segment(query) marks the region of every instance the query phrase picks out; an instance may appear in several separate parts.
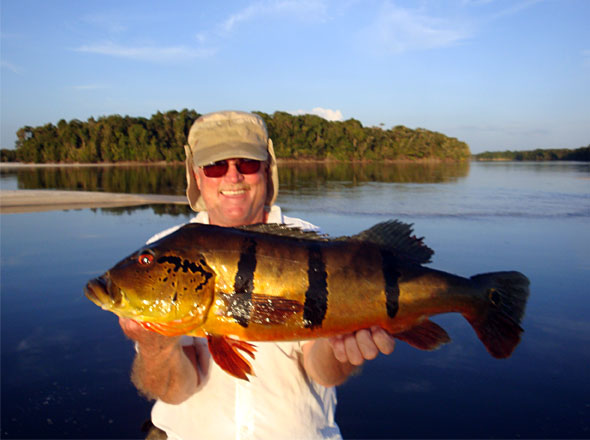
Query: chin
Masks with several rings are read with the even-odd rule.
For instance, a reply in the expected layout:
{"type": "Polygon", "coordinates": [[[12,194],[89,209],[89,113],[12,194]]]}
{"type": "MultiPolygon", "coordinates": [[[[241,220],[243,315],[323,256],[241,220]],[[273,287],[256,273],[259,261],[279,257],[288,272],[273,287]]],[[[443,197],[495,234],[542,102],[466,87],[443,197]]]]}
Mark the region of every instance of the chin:
{"type": "Polygon", "coordinates": [[[240,226],[249,223],[249,218],[247,215],[243,214],[239,215],[234,213],[235,214],[226,214],[224,217],[224,224],[228,226],[240,226]]]}

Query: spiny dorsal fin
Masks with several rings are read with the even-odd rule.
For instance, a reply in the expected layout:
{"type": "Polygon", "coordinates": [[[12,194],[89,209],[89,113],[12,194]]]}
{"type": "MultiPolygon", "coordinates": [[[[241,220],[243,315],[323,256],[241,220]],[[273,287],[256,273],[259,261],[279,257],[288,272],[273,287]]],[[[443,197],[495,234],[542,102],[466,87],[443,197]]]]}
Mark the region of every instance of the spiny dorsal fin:
{"type": "Polygon", "coordinates": [[[240,226],[236,228],[245,231],[276,235],[278,236],[296,238],[310,240],[315,240],[326,241],[329,239],[327,235],[322,234],[315,231],[308,230],[304,230],[300,228],[283,224],[271,223],[259,223],[257,224],[240,226]]]}
{"type": "Polygon", "coordinates": [[[303,230],[299,228],[282,224],[274,224],[272,223],[241,226],[237,228],[245,231],[261,233],[307,240],[328,241],[334,240],[341,241],[345,241],[352,240],[372,243],[392,252],[396,255],[412,260],[419,264],[424,264],[430,262],[430,259],[434,252],[427,246],[423,242],[423,238],[418,238],[412,235],[413,231],[411,224],[407,224],[397,220],[391,220],[377,224],[370,228],[351,237],[346,236],[331,239],[329,236],[313,231],[303,230]]]}
{"type": "Polygon", "coordinates": [[[396,254],[413,260],[420,264],[428,263],[435,252],[423,243],[423,237],[418,238],[413,235],[412,225],[396,220],[392,220],[379,223],[370,228],[351,237],[343,237],[340,239],[345,239],[368,242],[375,244],[396,254]]]}

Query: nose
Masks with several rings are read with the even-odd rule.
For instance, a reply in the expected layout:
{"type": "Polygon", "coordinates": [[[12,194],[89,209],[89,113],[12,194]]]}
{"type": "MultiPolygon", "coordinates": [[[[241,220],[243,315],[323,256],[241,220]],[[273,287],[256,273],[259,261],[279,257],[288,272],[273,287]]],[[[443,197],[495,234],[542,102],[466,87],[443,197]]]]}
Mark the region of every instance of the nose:
{"type": "Polygon", "coordinates": [[[238,170],[236,166],[236,161],[234,160],[229,160],[228,163],[228,170],[225,176],[225,179],[233,183],[243,181],[244,177],[238,170]]]}

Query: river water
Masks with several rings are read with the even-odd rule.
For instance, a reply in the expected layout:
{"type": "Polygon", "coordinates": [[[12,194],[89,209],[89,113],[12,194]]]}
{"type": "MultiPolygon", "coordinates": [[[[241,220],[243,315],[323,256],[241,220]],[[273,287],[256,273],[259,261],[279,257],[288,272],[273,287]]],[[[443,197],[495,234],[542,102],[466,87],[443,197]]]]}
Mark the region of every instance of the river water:
{"type": "MultiPolygon", "coordinates": [[[[387,219],[396,218],[414,225],[414,230],[435,252],[431,267],[465,276],[500,270],[520,270],[531,279],[531,294],[523,323],[524,337],[511,358],[502,361],[491,358],[463,318],[454,314],[434,317],[454,341],[434,352],[422,352],[399,342],[393,355],[366,363],[361,374],[339,387],[337,419],[345,438],[590,438],[590,164],[580,163],[504,163],[456,164],[330,164],[282,165],[279,203],[287,215],[305,218],[332,235],[351,235],[387,219]]],[[[103,312],[83,297],[83,284],[138,247],[155,232],[190,219],[191,212],[172,206],[149,206],[130,209],[93,209],[0,215],[1,251],[2,408],[1,429],[2,438],[142,438],[141,425],[149,416],[150,403],[138,395],[128,378],[134,348],[121,334],[114,315],[103,312]]],[[[183,193],[183,167],[67,168],[1,170],[1,189],[72,189],[177,194],[183,193]]]]}

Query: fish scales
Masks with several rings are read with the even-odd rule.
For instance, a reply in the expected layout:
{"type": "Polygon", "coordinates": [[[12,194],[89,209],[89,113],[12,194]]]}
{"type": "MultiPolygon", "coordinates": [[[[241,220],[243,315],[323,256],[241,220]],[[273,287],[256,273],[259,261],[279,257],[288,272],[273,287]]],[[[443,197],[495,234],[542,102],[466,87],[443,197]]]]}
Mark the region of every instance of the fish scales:
{"type": "MultiPolygon", "coordinates": [[[[402,309],[399,318],[399,326],[403,327],[408,320],[419,320],[427,308],[457,309],[459,302],[449,304],[449,300],[459,300],[457,295],[443,297],[444,293],[454,289],[455,294],[463,283],[463,279],[459,277],[453,279],[455,286],[450,286],[446,274],[438,277],[436,271],[410,265],[406,268],[390,254],[383,255],[378,248],[361,243],[347,243],[335,242],[321,243],[298,241],[288,247],[278,246],[272,236],[259,240],[256,250],[256,270],[252,272],[254,291],[260,294],[286,298],[306,305],[310,296],[325,296],[327,309],[313,325],[307,324],[304,315],[296,316],[277,327],[260,324],[243,325],[230,319],[223,322],[225,328],[233,328],[232,334],[246,340],[301,339],[316,335],[331,335],[337,332],[379,324],[394,331],[399,329],[389,320],[398,314],[401,290],[402,309]],[[309,289],[313,265],[310,260],[312,253],[319,254],[325,268],[326,286],[319,292],[309,289]],[[397,271],[396,284],[386,280],[384,269],[397,271]],[[392,294],[395,312],[388,310],[388,288],[394,288],[396,293],[392,294]],[[239,329],[235,324],[248,328],[239,329]]],[[[226,309],[212,309],[211,316],[227,316],[226,309]]],[[[218,273],[216,266],[205,251],[205,259],[211,262],[210,267],[218,273]]],[[[208,319],[204,327],[212,325],[215,321],[208,319]]],[[[219,329],[211,327],[214,332],[219,329]]]]}
{"type": "Polygon", "coordinates": [[[411,226],[394,220],[379,224],[355,236],[333,239],[276,225],[258,225],[240,228],[225,228],[207,225],[190,224],[129,256],[100,277],[89,282],[86,288],[86,296],[104,309],[135,320],[151,330],[168,335],[185,334],[207,337],[213,358],[229,373],[245,380],[252,371],[240,352],[254,356],[252,346],[244,341],[271,341],[304,340],[336,335],[374,326],[381,326],[397,338],[421,349],[431,350],[450,340],[445,331],[427,318],[433,315],[451,312],[461,313],[472,325],[489,352],[496,357],[509,357],[519,340],[522,331],[520,324],[528,295],[529,279],[517,272],[499,272],[466,278],[422,266],[431,259],[432,251],[413,235],[411,226]]]}
{"type": "MultiPolygon", "coordinates": [[[[321,335],[329,335],[355,327],[362,328],[372,325],[376,322],[385,323],[387,319],[385,284],[382,268],[382,258],[377,248],[362,243],[322,242],[295,240],[288,246],[279,246],[274,236],[261,236],[257,242],[255,253],[255,270],[251,272],[253,291],[260,295],[285,298],[303,305],[303,311],[274,326],[257,323],[244,324],[243,320],[234,320],[234,314],[228,314],[229,303],[221,302],[221,307],[213,307],[204,325],[205,329],[216,333],[222,325],[229,333],[242,339],[257,341],[280,339],[303,339],[321,335]],[[305,304],[315,304],[308,313],[311,317],[306,317],[305,304]]],[[[218,265],[229,265],[218,257],[219,253],[204,251],[204,258],[215,272],[219,273],[218,265]]],[[[238,258],[226,251],[221,254],[233,262],[243,260],[243,254],[238,258]]],[[[222,287],[228,284],[227,280],[221,280],[216,291],[227,293],[222,287]]]]}

